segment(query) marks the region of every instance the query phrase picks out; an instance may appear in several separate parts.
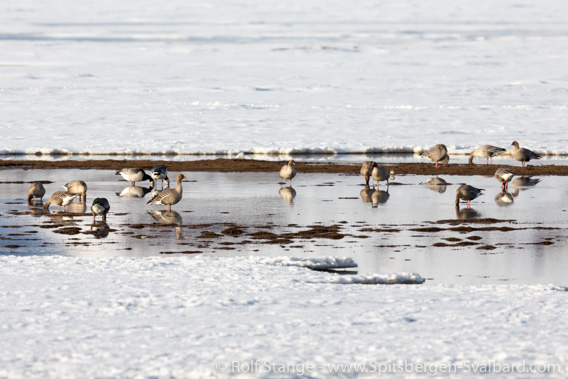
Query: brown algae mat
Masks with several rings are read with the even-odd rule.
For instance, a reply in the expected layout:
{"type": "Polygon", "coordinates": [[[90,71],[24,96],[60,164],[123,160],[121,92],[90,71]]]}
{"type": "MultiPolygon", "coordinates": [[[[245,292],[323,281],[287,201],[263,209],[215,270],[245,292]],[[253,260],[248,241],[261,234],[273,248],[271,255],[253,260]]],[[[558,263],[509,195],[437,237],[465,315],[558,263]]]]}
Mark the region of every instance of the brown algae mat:
{"type": "MultiPolygon", "coordinates": [[[[169,171],[184,172],[199,171],[222,172],[277,172],[286,161],[269,161],[242,159],[206,159],[194,161],[140,160],[117,159],[48,161],[38,160],[0,160],[0,169],[89,169],[97,169],[118,170],[124,168],[140,168],[147,169],[159,164],[165,165],[169,171]]],[[[512,169],[515,175],[556,175],[563,176],[568,175],[568,166],[552,165],[533,166],[521,167],[519,162],[511,161],[512,165],[484,165],[452,164],[436,167],[431,163],[410,163],[384,164],[390,170],[394,170],[395,174],[436,175],[493,175],[497,167],[506,167],[512,169]]],[[[355,164],[296,162],[296,169],[303,173],[332,173],[359,174],[360,164],[355,164]]]]}

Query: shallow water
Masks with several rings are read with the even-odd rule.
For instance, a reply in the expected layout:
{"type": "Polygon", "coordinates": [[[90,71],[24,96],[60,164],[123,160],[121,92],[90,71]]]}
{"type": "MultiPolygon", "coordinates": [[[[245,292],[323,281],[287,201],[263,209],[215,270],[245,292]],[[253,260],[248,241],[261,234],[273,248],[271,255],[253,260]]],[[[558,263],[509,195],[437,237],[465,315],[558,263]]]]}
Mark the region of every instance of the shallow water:
{"type": "Polygon", "coordinates": [[[292,256],[351,256],[358,262],[360,273],[415,272],[429,279],[426,283],[564,283],[568,265],[566,232],[568,207],[560,201],[568,192],[565,185],[568,178],[548,176],[511,184],[510,195],[500,196],[500,185],[494,178],[447,176],[448,186],[420,184],[430,178],[412,175],[396,177],[388,189],[383,183],[378,191],[371,191],[366,203],[362,176],[329,174],[298,175],[293,182],[293,190],[279,184],[277,174],[259,173],[187,173],[189,180],[184,183],[184,199],[169,212],[162,212],[167,208],[145,205],[151,197],[150,191],[142,198],[117,196],[124,191],[144,193],[145,184],[133,188],[109,170],[0,170],[0,238],[0,254],[59,254],[75,256],[143,256],[173,253],[199,253],[229,256],[241,255],[292,256]],[[88,182],[87,207],[75,200],[69,212],[58,213],[53,205],[47,214],[38,206],[28,207],[25,198],[29,182],[35,180],[53,181],[45,186],[49,195],[74,178],[88,182]],[[462,205],[458,211],[454,206],[455,188],[463,182],[485,189],[485,195],[472,202],[471,211],[462,205]],[[95,224],[89,210],[94,197],[107,197],[112,206],[105,226],[98,220],[95,224]],[[378,206],[372,206],[373,196],[378,206]],[[153,215],[148,211],[163,211],[153,215]],[[468,218],[466,223],[455,223],[468,218]]]}

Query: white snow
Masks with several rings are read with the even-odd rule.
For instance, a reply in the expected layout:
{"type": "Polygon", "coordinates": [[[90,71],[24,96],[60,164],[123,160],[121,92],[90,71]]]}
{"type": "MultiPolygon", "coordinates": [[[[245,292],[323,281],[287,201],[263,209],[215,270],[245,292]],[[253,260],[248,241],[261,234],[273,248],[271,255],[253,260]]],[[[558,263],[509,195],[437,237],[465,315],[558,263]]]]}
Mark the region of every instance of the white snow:
{"type": "Polygon", "coordinates": [[[501,370],[512,367],[557,372],[552,377],[565,377],[567,365],[568,293],[564,287],[548,285],[513,285],[461,286],[447,285],[391,286],[339,285],[347,277],[298,267],[270,265],[265,258],[169,257],[133,258],[76,258],[57,256],[31,257],[5,257],[0,257],[0,311],[2,322],[0,329],[0,376],[34,378],[57,377],[224,377],[253,370],[253,376],[266,376],[283,369],[291,378],[300,370],[305,370],[308,377],[323,377],[338,369],[347,376],[358,376],[354,370],[402,372],[408,371],[456,369],[457,375],[487,369],[501,370]]]}
{"type": "Polygon", "coordinates": [[[417,152],[442,142],[454,153],[466,153],[485,142],[508,148],[513,141],[544,154],[568,154],[566,124],[568,80],[566,73],[568,33],[568,3],[562,0],[526,1],[428,1],[365,2],[352,6],[343,2],[290,0],[280,4],[255,0],[196,2],[176,0],[159,3],[149,0],[100,1],[85,8],[69,0],[54,4],[33,0],[0,3],[0,108],[2,112],[0,153],[179,154],[311,154],[417,152]]]}
{"type": "Polygon", "coordinates": [[[326,270],[333,269],[352,268],[357,267],[357,264],[352,257],[335,257],[331,256],[327,257],[307,258],[301,258],[285,256],[281,257],[265,258],[265,263],[277,266],[294,266],[303,267],[315,270],[326,270]]]}

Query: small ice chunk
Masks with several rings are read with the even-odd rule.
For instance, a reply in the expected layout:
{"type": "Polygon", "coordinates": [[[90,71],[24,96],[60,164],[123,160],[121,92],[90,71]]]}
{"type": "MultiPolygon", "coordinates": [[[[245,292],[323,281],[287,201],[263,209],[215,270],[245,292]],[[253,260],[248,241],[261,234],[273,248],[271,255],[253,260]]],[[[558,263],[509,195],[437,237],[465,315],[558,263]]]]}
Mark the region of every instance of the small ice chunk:
{"type": "Polygon", "coordinates": [[[308,258],[285,257],[266,258],[265,263],[276,266],[295,266],[307,268],[315,270],[320,270],[337,269],[357,267],[357,263],[351,257],[335,257],[331,256],[327,257],[308,258]]]}
{"type": "Polygon", "coordinates": [[[426,280],[417,273],[393,273],[391,274],[381,274],[359,275],[338,275],[333,277],[331,281],[340,284],[422,284],[426,280]]]}

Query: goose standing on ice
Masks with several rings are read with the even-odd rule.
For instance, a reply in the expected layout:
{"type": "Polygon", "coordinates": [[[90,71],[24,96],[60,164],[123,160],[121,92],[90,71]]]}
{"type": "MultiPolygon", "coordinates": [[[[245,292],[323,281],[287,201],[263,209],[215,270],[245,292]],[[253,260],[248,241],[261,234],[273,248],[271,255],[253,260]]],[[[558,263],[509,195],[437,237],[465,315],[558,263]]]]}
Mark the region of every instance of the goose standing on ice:
{"type": "Polygon", "coordinates": [[[446,163],[449,161],[449,157],[447,153],[447,147],[443,144],[439,144],[424,152],[420,153],[420,155],[429,159],[435,163],[435,167],[438,167],[438,162],[446,163]]]}
{"type": "Polygon", "coordinates": [[[498,156],[506,151],[506,149],[490,145],[482,145],[470,154],[469,159],[469,164],[473,165],[473,158],[475,157],[486,158],[486,165],[492,164],[492,157],[498,156]]]}
{"type": "Polygon", "coordinates": [[[467,207],[470,208],[470,201],[475,199],[482,194],[483,189],[479,189],[467,184],[462,184],[456,191],[456,198],[455,203],[456,207],[459,207],[459,201],[464,199],[467,203],[467,207]]]}
{"type": "Polygon", "coordinates": [[[28,204],[32,204],[34,198],[40,198],[40,201],[43,202],[43,195],[44,197],[46,191],[42,183],[38,182],[33,182],[30,187],[28,191],[28,204]]]}
{"type": "Polygon", "coordinates": [[[507,191],[508,189],[508,184],[512,179],[514,175],[514,173],[508,168],[501,168],[497,169],[494,175],[495,179],[502,183],[502,191],[507,191]]]}
{"type": "Polygon", "coordinates": [[[149,180],[153,186],[154,179],[143,170],[138,168],[125,168],[117,171],[115,175],[121,175],[125,180],[131,182],[133,186],[137,182],[149,180]]]}
{"type": "Polygon", "coordinates": [[[79,196],[79,200],[83,199],[83,201],[86,201],[86,197],[87,187],[86,183],[83,181],[78,180],[74,180],[64,185],[63,188],[68,192],[75,195],[79,196]]]}
{"type": "Polygon", "coordinates": [[[162,188],[164,188],[164,180],[166,183],[166,188],[169,188],[169,179],[167,175],[167,170],[165,166],[163,165],[155,165],[152,170],[151,175],[152,177],[155,181],[161,179],[162,181],[162,188]]]}
{"type": "Polygon", "coordinates": [[[182,198],[182,180],[187,178],[182,174],[178,174],[176,187],[172,189],[168,189],[161,191],[155,196],[147,202],[147,204],[156,205],[167,205],[169,210],[171,210],[171,205],[177,204],[182,198]]]}
{"type": "Polygon", "coordinates": [[[93,222],[95,222],[97,214],[102,216],[102,221],[106,223],[106,215],[109,211],[110,209],[110,205],[107,199],[105,198],[96,198],[93,202],[91,208],[91,209],[93,216],[93,222]]]}
{"type": "Polygon", "coordinates": [[[69,205],[73,200],[76,196],[75,194],[72,194],[66,191],[56,191],[44,205],[44,210],[48,210],[50,204],[53,204],[58,206],[58,211],[60,211],[60,207],[63,206],[65,212],[65,207],[69,205]]]}
{"type": "Polygon", "coordinates": [[[292,177],[293,179],[296,175],[295,163],[294,160],[290,160],[287,165],[282,166],[279,173],[281,184],[283,179],[289,179],[290,181],[290,185],[291,187],[292,177]]]}
{"type": "Polygon", "coordinates": [[[515,159],[522,162],[522,167],[525,167],[525,162],[529,162],[532,159],[541,159],[540,155],[528,149],[519,147],[519,143],[516,141],[514,141],[511,146],[513,146],[511,153],[514,159],[515,159]]]}
{"type": "Polygon", "coordinates": [[[368,187],[371,174],[371,173],[373,169],[373,164],[375,164],[374,162],[370,161],[364,161],[362,165],[360,171],[361,175],[363,175],[365,179],[366,184],[368,187]]]}

